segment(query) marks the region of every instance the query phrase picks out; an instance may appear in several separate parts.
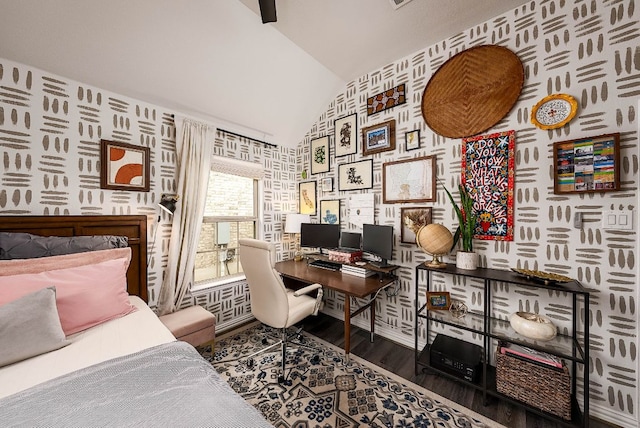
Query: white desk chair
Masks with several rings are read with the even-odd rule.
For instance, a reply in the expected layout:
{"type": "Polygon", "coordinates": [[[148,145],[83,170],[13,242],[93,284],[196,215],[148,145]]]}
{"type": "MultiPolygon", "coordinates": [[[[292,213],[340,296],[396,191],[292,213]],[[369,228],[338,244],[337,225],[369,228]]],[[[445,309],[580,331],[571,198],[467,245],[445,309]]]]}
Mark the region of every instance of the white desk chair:
{"type": "MultiPolygon", "coordinates": [[[[288,335],[286,329],[311,315],[316,315],[322,302],[323,290],[320,284],[312,284],[299,290],[293,290],[286,288],[280,275],[274,268],[276,260],[275,248],[273,244],[255,239],[239,239],[239,257],[250,289],[251,311],[257,320],[273,328],[281,329],[282,335],[281,340],[249,356],[248,365],[252,365],[254,356],[280,345],[282,349],[282,374],[279,378],[279,382],[284,382],[285,378],[286,356],[286,350],[292,336],[297,336],[298,334],[288,335]],[[313,297],[307,294],[317,290],[317,297],[313,297]]],[[[303,343],[295,343],[295,345],[313,349],[303,343]]]]}

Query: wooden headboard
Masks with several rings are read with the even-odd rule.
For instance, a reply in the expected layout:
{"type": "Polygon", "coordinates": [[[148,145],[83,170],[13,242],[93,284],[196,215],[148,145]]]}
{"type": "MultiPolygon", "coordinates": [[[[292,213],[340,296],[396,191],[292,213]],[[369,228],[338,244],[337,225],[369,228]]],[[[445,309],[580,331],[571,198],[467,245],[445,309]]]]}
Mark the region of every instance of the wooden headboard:
{"type": "Polygon", "coordinates": [[[132,259],[127,273],[128,287],[129,294],[138,296],[146,302],[148,301],[147,279],[147,215],[88,215],[86,216],[0,216],[0,232],[23,232],[43,236],[69,236],[108,235],[127,236],[129,245],[132,251],[132,259]]]}

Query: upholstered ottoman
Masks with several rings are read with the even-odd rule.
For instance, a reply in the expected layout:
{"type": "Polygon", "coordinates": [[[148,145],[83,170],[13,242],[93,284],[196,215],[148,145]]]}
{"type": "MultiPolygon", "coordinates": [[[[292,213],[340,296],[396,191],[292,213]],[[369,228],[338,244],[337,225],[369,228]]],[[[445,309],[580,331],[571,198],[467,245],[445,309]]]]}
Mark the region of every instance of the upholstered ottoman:
{"type": "Polygon", "coordinates": [[[213,346],[215,337],[215,316],[210,312],[198,305],[195,305],[175,312],[170,314],[163,315],[159,317],[161,321],[171,332],[177,339],[189,343],[194,346],[202,346],[210,344],[213,346]]]}

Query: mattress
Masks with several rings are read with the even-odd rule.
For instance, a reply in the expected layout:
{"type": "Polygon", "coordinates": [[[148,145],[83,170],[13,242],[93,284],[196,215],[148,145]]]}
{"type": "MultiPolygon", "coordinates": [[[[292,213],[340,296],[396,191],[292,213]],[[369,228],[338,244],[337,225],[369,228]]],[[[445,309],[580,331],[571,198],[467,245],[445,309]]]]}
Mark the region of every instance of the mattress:
{"type": "Polygon", "coordinates": [[[145,349],[177,340],[169,330],[163,325],[155,314],[146,304],[143,300],[135,296],[130,296],[130,301],[138,309],[129,315],[113,320],[67,337],[72,343],[64,348],[28,359],[11,365],[0,368],[0,398],[16,393],[48,380],[53,379],[71,372],[118,357],[131,354],[145,349]]]}

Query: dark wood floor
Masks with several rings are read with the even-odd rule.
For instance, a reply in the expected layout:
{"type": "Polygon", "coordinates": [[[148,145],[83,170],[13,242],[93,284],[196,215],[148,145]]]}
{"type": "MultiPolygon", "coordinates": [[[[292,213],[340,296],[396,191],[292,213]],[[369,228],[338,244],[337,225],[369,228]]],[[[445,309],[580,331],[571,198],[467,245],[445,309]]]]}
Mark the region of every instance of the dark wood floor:
{"type": "MultiPolygon", "coordinates": [[[[414,353],[412,349],[376,335],[373,344],[369,340],[369,332],[357,327],[352,327],[351,348],[351,353],[367,360],[374,364],[398,375],[478,413],[509,427],[519,427],[533,428],[540,427],[551,428],[563,426],[504,401],[493,398],[489,405],[485,406],[480,391],[457,382],[432,373],[424,372],[416,376],[414,372],[414,353]]],[[[302,324],[303,330],[339,347],[343,347],[344,343],[343,322],[328,315],[320,314],[316,317],[307,317],[302,324]]],[[[613,426],[591,417],[590,422],[590,428],[609,428],[613,426]]]]}

